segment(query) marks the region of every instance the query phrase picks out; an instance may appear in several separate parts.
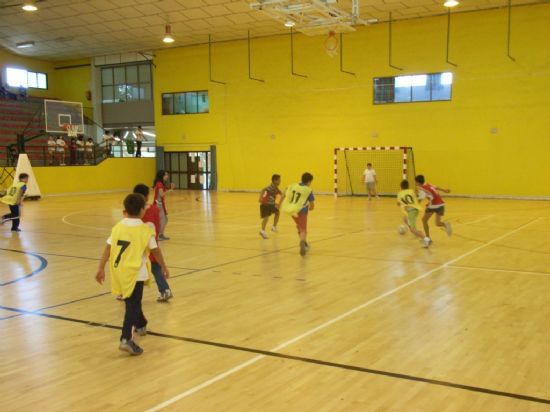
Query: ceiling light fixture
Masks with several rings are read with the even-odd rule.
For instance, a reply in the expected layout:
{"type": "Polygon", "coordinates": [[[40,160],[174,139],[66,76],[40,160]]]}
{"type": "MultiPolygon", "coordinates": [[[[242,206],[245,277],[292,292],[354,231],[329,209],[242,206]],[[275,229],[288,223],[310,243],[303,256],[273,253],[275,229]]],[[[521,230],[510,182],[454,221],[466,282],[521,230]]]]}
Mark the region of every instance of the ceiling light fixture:
{"type": "Polygon", "coordinates": [[[24,41],[26,42],[21,42],[16,44],[16,47],[19,48],[29,48],[34,47],[35,43],[34,41],[24,41]]]}
{"type": "Polygon", "coordinates": [[[284,24],[285,26],[290,28],[295,26],[295,22],[291,20],[287,20],[284,24]]]}
{"type": "Polygon", "coordinates": [[[459,5],[459,1],[455,0],[446,0],[444,3],[444,7],[446,7],[451,8],[456,6],[459,5]]]}
{"type": "Polygon", "coordinates": [[[171,32],[171,26],[168,24],[166,24],[165,27],[165,34],[163,38],[163,42],[166,43],[172,43],[176,40],[172,37],[171,32]]]}
{"type": "Polygon", "coordinates": [[[33,12],[38,10],[38,9],[35,4],[35,2],[30,0],[25,0],[27,1],[23,1],[22,8],[24,10],[29,12],[33,12]]]}

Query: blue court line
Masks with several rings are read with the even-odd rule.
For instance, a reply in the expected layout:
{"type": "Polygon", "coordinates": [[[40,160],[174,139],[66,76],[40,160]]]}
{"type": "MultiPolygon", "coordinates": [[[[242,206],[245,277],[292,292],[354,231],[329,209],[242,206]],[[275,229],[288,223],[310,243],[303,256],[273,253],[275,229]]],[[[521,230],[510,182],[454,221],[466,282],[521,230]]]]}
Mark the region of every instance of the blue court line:
{"type": "Polygon", "coordinates": [[[34,276],[43,271],[48,265],[48,261],[43,257],[37,254],[29,252],[22,251],[11,249],[0,248],[2,250],[16,253],[20,253],[32,256],[36,258],[40,261],[40,267],[29,274],[20,277],[5,283],[0,283],[0,286],[6,286],[34,276]]]}

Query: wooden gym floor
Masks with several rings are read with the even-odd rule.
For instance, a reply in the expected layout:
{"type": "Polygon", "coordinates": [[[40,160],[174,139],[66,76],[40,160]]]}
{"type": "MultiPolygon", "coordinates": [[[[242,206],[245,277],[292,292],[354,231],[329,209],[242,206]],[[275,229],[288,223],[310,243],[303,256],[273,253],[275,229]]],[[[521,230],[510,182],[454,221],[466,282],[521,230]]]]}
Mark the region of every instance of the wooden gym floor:
{"type": "Polygon", "coordinates": [[[316,209],[309,215],[311,252],[304,259],[298,255],[298,240],[290,217],[282,216],[280,232],[263,241],[258,234],[260,220],[256,194],[174,192],[170,194],[168,234],[172,239],[161,244],[173,275],[169,281],[176,298],[166,304],[156,303],[156,287],[146,289],[143,303],[151,334],[136,338],[145,351],[141,357],[131,357],[117,349],[124,306],[94,281],[98,260],[111,227],[121,216],[122,193],[48,198],[25,203],[21,234],[12,234],[7,224],[0,229],[0,331],[0,408],[5,411],[199,411],[550,411],[550,356],[550,251],[547,238],[550,234],[550,202],[497,200],[448,199],[447,213],[456,233],[451,238],[433,228],[434,245],[427,251],[409,234],[401,236],[396,232],[402,217],[393,199],[338,198],[318,195],[316,209]]]}

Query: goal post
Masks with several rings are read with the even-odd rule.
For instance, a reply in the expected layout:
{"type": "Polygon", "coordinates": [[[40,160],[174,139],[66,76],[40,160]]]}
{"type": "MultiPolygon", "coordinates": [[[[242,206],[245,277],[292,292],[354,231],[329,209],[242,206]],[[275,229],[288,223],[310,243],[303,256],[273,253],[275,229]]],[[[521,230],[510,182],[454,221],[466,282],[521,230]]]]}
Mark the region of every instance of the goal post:
{"type": "Polygon", "coordinates": [[[404,179],[408,180],[410,185],[413,186],[415,173],[414,156],[412,147],[390,146],[382,147],[342,147],[334,149],[334,196],[363,196],[367,195],[366,185],[363,181],[363,173],[370,162],[377,175],[377,193],[382,196],[394,196],[399,190],[400,182],[404,179]]]}

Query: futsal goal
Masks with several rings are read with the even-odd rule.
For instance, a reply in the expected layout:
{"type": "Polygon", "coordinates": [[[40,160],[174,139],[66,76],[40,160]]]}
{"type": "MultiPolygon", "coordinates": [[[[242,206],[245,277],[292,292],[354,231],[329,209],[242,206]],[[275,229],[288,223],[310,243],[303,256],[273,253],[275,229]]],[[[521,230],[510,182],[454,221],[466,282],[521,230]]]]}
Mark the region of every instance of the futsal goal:
{"type": "Polygon", "coordinates": [[[384,147],[343,147],[334,149],[334,192],[336,196],[363,196],[367,195],[366,185],[362,175],[370,162],[377,175],[377,183],[376,188],[379,195],[384,196],[394,196],[400,189],[400,182],[404,179],[408,179],[410,186],[414,186],[415,167],[412,147],[388,146],[384,147]]]}

